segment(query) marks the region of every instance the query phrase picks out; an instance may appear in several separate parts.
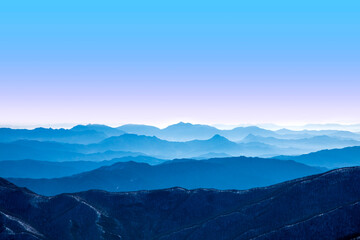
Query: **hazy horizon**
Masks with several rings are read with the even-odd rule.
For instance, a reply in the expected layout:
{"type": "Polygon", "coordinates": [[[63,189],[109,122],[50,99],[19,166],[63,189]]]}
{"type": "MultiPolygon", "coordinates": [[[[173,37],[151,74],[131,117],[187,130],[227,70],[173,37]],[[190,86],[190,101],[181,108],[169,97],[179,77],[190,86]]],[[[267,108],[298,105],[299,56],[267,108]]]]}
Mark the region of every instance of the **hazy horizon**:
{"type": "Polygon", "coordinates": [[[65,0],[60,2],[38,1],[2,1],[0,11],[0,53],[0,108],[2,124],[19,125],[73,123],[96,123],[115,124],[120,118],[122,123],[147,123],[162,126],[181,121],[230,125],[240,123],[276,123],[282,125],[301,125],[307,123],[335,122],[340,123],[359,123],[360,79],[360,34],[359,1],[286,1],[282,0],[249,2],[239,1],[150,1],[127,2],[111,0],[106,2],[65,0]]]}
{"type": "Polygon", "coordinates": [[[158,128],[163,129],[169,126],[174,125],[181,123],[189,123],[193,125],[206,125],[211,126],[217,128],[221,130],[229,130],[233,129],[237,127],[243,127],[256,126],[265,129],[274,131],[282,129],[286,129],[298,131],[307,130],[336,130],[343,131],[360,132],[360,124],[358,123],[351,124],[345,123],[314,123],[286,125],[277,124],[269,123],[258,123],[250,124],[252,123],[234,124],[203,123],[182,121],[176,121],[178,122],[167,123],[162,124],[140,123],[115,123],[111,124],[101,123],[68,123],[48,124],[44,123],[40,124],[23,124],[21,125],[3,124],[0,123],[0,128],[27,129],[43,128],[47,128],[60,129],[60,128],[69,129],[75,126],[80,125],[104,125],[109,126],[114,128],[129,124],[153,126],[158,128]]]}

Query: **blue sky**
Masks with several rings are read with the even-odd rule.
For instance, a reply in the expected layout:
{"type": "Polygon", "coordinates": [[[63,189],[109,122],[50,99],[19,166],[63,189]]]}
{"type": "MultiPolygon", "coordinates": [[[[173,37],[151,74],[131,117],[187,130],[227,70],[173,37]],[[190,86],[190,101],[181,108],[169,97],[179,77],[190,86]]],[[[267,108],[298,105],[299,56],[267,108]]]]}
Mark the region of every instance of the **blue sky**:
{"type": "Polygon", "coordinates": [[[117,124],[130,122],[162,125],[182,120],[187,121],[218,124],[265,123],[291,124],[317,122],[336,122],[351,123],[360,122],[358,107],[360,100],[360,1],[352,1],[156,1],[21,1],[1,1],[0,6],[0,98],[1,124],[25,124],[98,123],[117,124]]]}

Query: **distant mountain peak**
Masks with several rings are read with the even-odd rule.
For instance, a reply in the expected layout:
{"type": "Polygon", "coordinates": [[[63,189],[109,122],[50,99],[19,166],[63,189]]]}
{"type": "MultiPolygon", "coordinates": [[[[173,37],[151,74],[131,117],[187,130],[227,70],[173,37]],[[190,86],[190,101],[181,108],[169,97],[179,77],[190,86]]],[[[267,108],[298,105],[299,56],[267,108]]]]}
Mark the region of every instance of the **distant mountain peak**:
{"type": "Polygon", "coordinates": [[[139,134],[124,133],[126,134],[119,135],[121,136],[116,136],[110,137],[102,141],[103,142],[111,142],[119,140],[141,140],[150,139],[162,141],[166,141],[160,139],[155,136],[137,135],[139,134]]]}
{"type": "Polygon", "coordinates": [[[174,124],[170,125],[164,129],[174,128],[183,127],[190,127],[194,126],[194,125],[190,123],[181,122],[174,124]]]}
{"type": "Polygon", "coordinates": [[[253,134],[249,134],[243,139],[246,140],[255,140],[259,137],[253,134]]]}
{"type": "Polygon", "coordinates": [[[194,125],[190,123],[186,123],[181,121],[178,123],[173,125],[189,125],[187,126],[192,125],[194,125]]]}
{"type": "Polygon", "coordinates": [[[228,139],[218,134],[216,134],[211,138],[208,140],[217,141],[230,141],[228,139]]]}
{"type": "Polygon", "coordinates": [[[166,128],[165,129],[173,128],[184,127],[189,127],[204,128],[211,129],[215,129],[217,128],[207,125],[199,124],[195,124],[184,122],[181,121],[181,122],[171,125],[170,125],[166,128]]]}

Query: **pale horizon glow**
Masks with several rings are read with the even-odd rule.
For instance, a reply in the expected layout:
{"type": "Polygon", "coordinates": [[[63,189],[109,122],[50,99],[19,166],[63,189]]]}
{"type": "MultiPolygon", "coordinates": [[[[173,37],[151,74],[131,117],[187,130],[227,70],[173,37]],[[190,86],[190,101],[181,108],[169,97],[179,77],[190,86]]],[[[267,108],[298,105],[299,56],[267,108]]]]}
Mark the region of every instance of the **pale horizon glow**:
{"type": "Polygon", "coordinates": [[[105,2],[78,0],[48,1],[40,0],[5,1],[0,4],[0,125],[5,126],[67,126],[79,124],[96,123],[117,126],[128,123],[145,124],[162,127],[182,121],[214,125],[257,125],[272,123],[283,126],[299,126],[312,123],[360,124],[360,99],[360,1],[287,1],[283,0],[237,1],[151,1],[140,0],[132,2],[110,0],[105,2]]]}

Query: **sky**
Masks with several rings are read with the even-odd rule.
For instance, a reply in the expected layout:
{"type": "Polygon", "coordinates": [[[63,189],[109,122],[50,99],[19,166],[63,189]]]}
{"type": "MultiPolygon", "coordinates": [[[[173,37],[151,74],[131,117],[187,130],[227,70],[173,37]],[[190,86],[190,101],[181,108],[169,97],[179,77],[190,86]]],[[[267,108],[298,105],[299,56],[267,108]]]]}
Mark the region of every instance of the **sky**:
{"type": "Polygon", "coordinates": [[[314,123],[360,123],[360,1],[287,0],[217,1],[202,0],[160,1],[136,0],[130,1],[108,0],[99,1],[67,0],[42,1],[15,0],[0,2],[0,125],[40,125],[55,126],[82,123],[99,123],[113,125],[128,123],[141,123],[162,126],[181,121],[208,124],[253,124],[270,123],[288,125],[314,123]]]}

